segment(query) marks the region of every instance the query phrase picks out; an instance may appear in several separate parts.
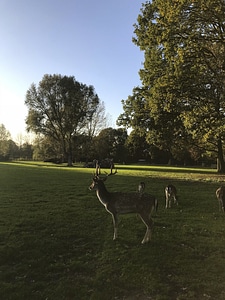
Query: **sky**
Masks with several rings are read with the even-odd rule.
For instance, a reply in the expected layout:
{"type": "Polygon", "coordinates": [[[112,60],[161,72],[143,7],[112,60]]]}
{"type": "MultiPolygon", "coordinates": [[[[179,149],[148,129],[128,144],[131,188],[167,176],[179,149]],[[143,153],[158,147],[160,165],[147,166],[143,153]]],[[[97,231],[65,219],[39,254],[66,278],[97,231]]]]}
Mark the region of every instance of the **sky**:
{"type": "Polygon", "coordinates": [[[26,134],[26,128],[25,119],[29,111],[24,103],[26,94],[32,83],[38,85],[45,74],[59,74],[69,76],[74,76],[76,80],[87,85],[93,85],[100,99],[105,105],[106,112],[110,117],[112,127],[116,127],[116,120],[123,111],[121,101],[131,95],[134,87],[140,85],[138,72],[142,68],[143,54],[140,50],[132,41],[134,34],[133,24],[137,22],[137,18],[144,0],[5,0],[0,0],[0,124],[4,125],[14,140],[18,135],[26,134]]]}

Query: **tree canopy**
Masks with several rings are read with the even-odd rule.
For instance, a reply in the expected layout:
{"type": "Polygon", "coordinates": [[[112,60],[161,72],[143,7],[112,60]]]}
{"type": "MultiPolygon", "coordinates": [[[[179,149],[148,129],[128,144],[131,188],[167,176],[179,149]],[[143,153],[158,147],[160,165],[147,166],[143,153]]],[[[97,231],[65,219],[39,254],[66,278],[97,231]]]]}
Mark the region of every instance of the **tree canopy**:
{"type": "Polygon", "coordinates": [[[125,143],[127,138],[127,131],[124,129],[120,128],[116,129],[110,127],[104,129],[100,132],[98,136],[95,137],[93,141],[93,145],[95,150],[95,158],[101,160],[105,158],[113,159],[118,162],[122,162],[126,161],[126,157],[127,155],[125,147],[125,143]]]}
{"type": "Polygon", "coordinates": [[[51,75],[45,74],[37,87],[34,82],[27,91],[25,103],[28,108],[28,114],[26,119],[27,129],[55,141],[60,147],[63,158],[68,160],[68,164],[72,165],[72,154],[73,140],[79,135],[86,131],[93,133],[93,126],[97,127],[93,119],[96,115],[96,111],[104,109],[104,104],[100,102],[98,95],[96,94],[93,86],[88,86],[77,81],[73,76],[51,75]],[[86,127],[88,123],[90,127],[86,127]]]}
{"type": "Polygon", "coordinates": [[[223,154],[223,145],[225,137],[225,28],[225,2],[221,0],[200,0],[196,1],[188,0],[154,0],[143,5],[135,26],[133,42],[144,52],[144,60],[143,69],[139,71],[142,86],[134,89],[133,95],[123,102],[124,113],[118,117],[118,124],[132,127],[146,134],[146,138],[149,142],[169,151],[174,154],[180,146],[186,144],[194,146],[198,145],[207,150],[216,153],[218,160],[218,172],[225,172],[225,166],[223,154]]]}

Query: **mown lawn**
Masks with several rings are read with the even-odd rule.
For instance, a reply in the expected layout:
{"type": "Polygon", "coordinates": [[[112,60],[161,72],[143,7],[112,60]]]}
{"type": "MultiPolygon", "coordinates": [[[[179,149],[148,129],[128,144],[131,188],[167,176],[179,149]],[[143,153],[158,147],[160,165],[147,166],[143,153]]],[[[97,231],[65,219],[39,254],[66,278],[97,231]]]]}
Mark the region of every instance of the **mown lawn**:
{"type": "Polygon", "coordinates": [[[0,163],[0,298],[6,300],[13,299],[42,299],[46,300],[81,299],[103,300],[142,299],[162,300],[187,299],[195,300],[210,299],[225,300],[225,215],[219,212],[214,190],[224,182],[224,176],[217,175],[214,170],[206,169],[160,167],[118,166],[118,174],[109,177],[106,183],[109,190],[136,191],[139,181],[145,181],[147,191],[156,195],[159,201],[159,213],[153,217],[155,224],[151,243],[144,245],[140,244],[145,232],[145,227],[136,215],[121,216],[119,228],[119,238],[116,242],[112,240],[113,232],[111,217],[97,199],[95,193],[88,190],[91,180],[93,170],[76,167],[70,168],[38,163],[0,163]],[[179,198],[179,205],[169,210],[164,209],[164,186],[171,182],[177,186],[179,198]]]}

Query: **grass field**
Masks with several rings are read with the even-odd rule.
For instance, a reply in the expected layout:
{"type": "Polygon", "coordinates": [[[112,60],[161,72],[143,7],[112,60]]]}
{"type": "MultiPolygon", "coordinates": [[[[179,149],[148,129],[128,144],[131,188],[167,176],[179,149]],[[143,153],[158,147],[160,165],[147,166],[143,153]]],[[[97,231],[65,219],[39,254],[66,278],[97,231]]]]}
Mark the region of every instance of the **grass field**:
{"type": "Polygon", "coordinates": [[[111,217],[97,199],[95,193],[88,190],[92,177],[93,170],[76,167],[70,168],[38,163],[20,162],[22,163],[0,163],[0,298],[4,300],[25,299],[55,300],[72,299],[86,300],[135,299],[169,300],[182,299],[195,300],[214,299],[221,300],[225,299],[225,215],[219,212],[214,190],[224,182],[224,177],[209,169],[131,166],[118,166],[118,174],[109,178],[106,183],[109,191],[136,191],[139,181],[145,181],[147,191],[157,196],[159,203],[159,213],[153,217],[155,226],[153,232],[152,241],[142,246],[141,242],[146,228],[136,215],[127,215],[120,218],[118,241],[112,241],[113,231],[111,217]],[[176,185],[179,197],[179,205],[168,210],[164,209],[164,186],[170,182],[176,185]]]}

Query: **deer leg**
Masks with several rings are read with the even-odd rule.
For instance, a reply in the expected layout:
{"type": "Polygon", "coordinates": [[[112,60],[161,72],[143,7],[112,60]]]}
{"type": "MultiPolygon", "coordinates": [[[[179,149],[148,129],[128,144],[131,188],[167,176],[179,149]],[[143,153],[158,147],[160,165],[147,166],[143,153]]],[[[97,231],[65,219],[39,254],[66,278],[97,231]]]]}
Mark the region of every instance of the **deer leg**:
{"type": "Polygon", "coordinates": [[[168,197],[166,197],[166,210],[168,207],[169,200],[168,197]]]}
{"type": "Polygon", "coordinates": [[[221,201],[221,207],[223,213],[225,211],[224,208],[224,201],[221,201]]]}
{"type": "Polygon", "coordinates": [[[166,200],[166,209],[171,208],[171,199],[169,196],[166,200]]]}
{"type": "Polygon", "coordinates": [[[174,196],[174,204],[178,205],[178,202],[176,196],[174,196]]]}
{"type": "Polygon", "coordinates": [[[156,215],[158,211],[158,201],[159,200],[155,199],[155,203],[154,208],[156,215]]]}
{"type": "Polygon", "coordinates": [[[153,222],[149,214],[145,214],[141,213],[143,214],[139,214],[140,217],[143,222],[146,226],[147,227],[145,235],[142,241],[142,245],[143,244],[150,241],[151,240],[151,236],[153,224],[153,222]]]}
{"type": "Polygon", "coordinates": [[[222,200],[219,199],[218,204],[219,202],[219,211],[223,211],[223,204],[222,200]]]}
{"type": "Polygon", "coordinates": [[[113,240],[116,240],[118,235],[117,232],[118,234],[118,217],[116,213],[111,213],[113,222],[114,232],[113,240]]]}

